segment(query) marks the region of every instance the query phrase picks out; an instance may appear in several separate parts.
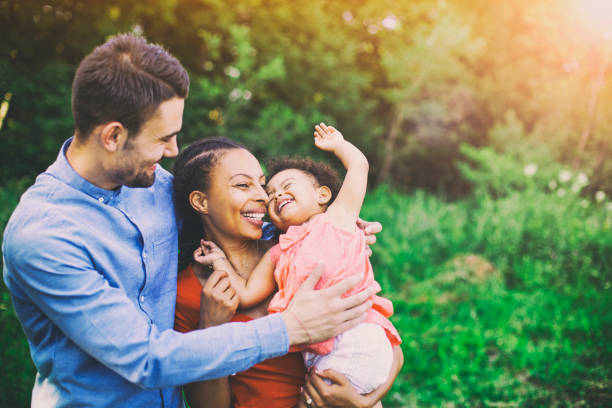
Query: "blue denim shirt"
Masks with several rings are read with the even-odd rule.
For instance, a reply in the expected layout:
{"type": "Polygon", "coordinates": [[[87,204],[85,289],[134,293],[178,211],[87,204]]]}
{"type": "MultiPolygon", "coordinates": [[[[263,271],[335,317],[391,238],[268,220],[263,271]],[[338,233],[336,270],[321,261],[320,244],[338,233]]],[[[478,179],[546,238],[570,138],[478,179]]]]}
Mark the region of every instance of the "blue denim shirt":
{"type": "Polygon", "coordinates": [[[288,334],[279,313],[247,323],[233,323],[184,334],[173,331],[177,272],[177,230],[172,197],[172,175],[158,167],[154,185],[148,188],[122,188],[112,191],[99,188],[80,177],[72,168],[64,156],[71,139],[64,144],[57,159],[23,195],[5,230],[3,244],[4,280],[11,293],[14,308],[26,334],[37,373],[32,396],[32,406],[59,407],[178,407],[182,405],[178,385],[227,375],[247,368],[265,359],[288,352],[288,334]]]}

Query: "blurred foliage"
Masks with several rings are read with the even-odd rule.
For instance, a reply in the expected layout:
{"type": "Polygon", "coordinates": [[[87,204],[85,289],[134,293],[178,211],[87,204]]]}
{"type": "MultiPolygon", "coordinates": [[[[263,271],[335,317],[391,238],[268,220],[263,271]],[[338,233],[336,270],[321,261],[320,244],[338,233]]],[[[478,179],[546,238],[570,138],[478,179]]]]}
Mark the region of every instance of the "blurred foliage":
{"type": "MultiPolygon", "coordinates": [[[[94,47],[118,32],[135,32],[164,45],[190,70],[191,86],[180,143],[184,145],[203,136],[226,135],[247,144],[262,161],[277,155],[308,155],[324,157],[312,147],[312,127],[321,120],[334,124],[370,158],[370,184],[383,186],[368,196],[363,216],[380,220],[386,227],[373,256],[377,276],[397,306],[395,322],[404,336],[405,367],[384,406],[611,406],[611,253],[612,121],[612,6],[604,0],[514,0],[506,3],[483,0],[293,0],[236,0],[229,3],[219,0],[95,0],[0,0],[0,188],[0,226],[2,230],[23,189],[54,160],[61,142],[71,135],[70,86],[78,62],[94,47]],[[475,280],[464,278],[474,262],[489,273],[475,280]]],[[[4,286],[0,288],[0,341],[5,372],[0,385],[0,406],[26,406],[34,373],[4,286]]]]}
{"type": "MultiPolygon", "coordinates": [[[[68,101],[71,77],[79,60],[96,45],[117,32],[133,31],[165,45],[191,71],[192,87],[186,110],[182,144],[213,134],[231,136],[249,145],[262,160],[280,154],[318,155],[309,140],[314,122],[331,121],[369,155],[374,183],[388,182],[406,189],[422,188],[456,198],[468,193],[471,186],[455,164],[462,156],[459,145],[484,146],[489,144],[492,130],[511,111],[523,127],[518,139],[527,138],[548,149],[551,159],[589,174],[593,189],[612,193],[612,169],[610,139],[612,119],[604,113],[612,108],[611,68],[612,32],[609,27],[588,20],[586,0],[519,0],[508,3],[482,0],[358,1],[324,1],[236,0],[230,8],[221,0],[152,0],[145,3],[126,1],[40,0],[16,1],[0,0],[0,94],[13,94],[1,133],[4,139],[2,179],[29,176],[42,170],[54,155],[60,142],[72,133],[68,101]]],[[[501,150],[513,146],[501,140],[501,150]]]]}
{"type": "MultiPolygon", "coordinates": [[[[0,286],[0,357],[3,367],[3,373],[0,377],[0,407],[24,407],[29,405],[32,388],[36,372],[30,357],[28,345],[18,320],[12,306],[9,293],[3,282],[0,286]]],[[[34,180],[27,179],[12,180],[6,185],[0,186],[0,228],[3,230],[13,210],[17,204],[20,196],[34,180]]]]}
{"type": "Polygon", "coordinates": [[[383,186],[367,196],[362,216],[382,222],[384,228],[375,247],[372,262],[384,295],[393,300],[396,309],[392,320],[402,335],[405,364],[384,406],[418,407],[463,406],[503,407],[542,406],[560,407],[571,406],[603,407],[612,404],[612,263],[612,203],[607,199],[588,201],[571,192],[560,197],[557,191],[543,191],[532,185],[521,191],[508,189],[503,197],[496,198],[486,193],[450,204],[422,190],[405,196],[383,186]]]}

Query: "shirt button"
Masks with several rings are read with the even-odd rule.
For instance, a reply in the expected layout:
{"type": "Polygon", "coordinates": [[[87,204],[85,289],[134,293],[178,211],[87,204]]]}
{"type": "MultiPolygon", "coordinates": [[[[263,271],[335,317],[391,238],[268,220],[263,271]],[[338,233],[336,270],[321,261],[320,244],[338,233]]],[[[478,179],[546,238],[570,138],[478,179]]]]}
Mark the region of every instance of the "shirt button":
{"type": "Polygon", "coordinates": [[[103,197],[99,197],[98,200],[101,204],[102,203],[104,202],[104,198],[103,197]]]}
{"type": "Polygon", "coordinates": [[[145,259],[146,259],[146,252],[143,252],[142,254],[142,258],[145,259]]]}
{"type": "Polygon", "coordinates": [[[145,299],[145,296],[143,295],[141,295],[140,299],[141,303],[143,303],[145,299]]]}

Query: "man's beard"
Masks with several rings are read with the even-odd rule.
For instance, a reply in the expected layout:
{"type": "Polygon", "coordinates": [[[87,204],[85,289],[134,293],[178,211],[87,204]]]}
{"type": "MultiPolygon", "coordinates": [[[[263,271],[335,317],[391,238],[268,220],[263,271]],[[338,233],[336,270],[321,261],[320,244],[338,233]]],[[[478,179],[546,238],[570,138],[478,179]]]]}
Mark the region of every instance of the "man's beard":
{"type": "Polygon", "coordinates": [[[149,187],[153,185],[155,180],[155,172],[149,175],[145,170],[138,173],[134,173],[134,168],[123,168],[121,169],[115,169],[112,176],[115,181],[119,184],[134,188],[144,188],[149,187]]]}
{"type": "Polygon", "coordinates": [[[113,176],[117,183],[128,187],[139,188],[145,188],[153,185],[155,180],[155,170],[150,176],[145,169],[135,173],[139,166],[135,164],[140,161],[135,160],[138,156],[134,151],[133,140],[128,139],[124,148],[123,155],[120,161],[120,168],[115,169],[113,176]]]}
{"type": "Polygon", "coordinates": [[[149,187],[153,185],[155,180],[155,171],[150,175],[144,172],[135,175],[135,176],[130,179],[125,181],[123,184],[128,187],[137,188],[144,188],[149,187]]]}

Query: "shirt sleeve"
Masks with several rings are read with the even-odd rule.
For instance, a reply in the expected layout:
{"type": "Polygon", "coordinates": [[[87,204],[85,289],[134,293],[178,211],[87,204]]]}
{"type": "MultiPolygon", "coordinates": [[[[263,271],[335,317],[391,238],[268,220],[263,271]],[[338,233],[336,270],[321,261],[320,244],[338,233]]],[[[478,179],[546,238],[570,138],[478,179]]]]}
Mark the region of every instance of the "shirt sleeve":
{"type": "Polygon", "coordinates": [[[58,234],[53,235],[53,229],[26,227],[5,237],[4,248],[5,269],[9,270],[13,281],[20,289],[51,321],[63,334],[88,354],[131,382],[146,388],[158,388],[225,376],[245,369],[265,359],[285,354],[289,343],[285,325],[280,315],[272,315],[246,323],[232,323],[184,334],[171,330],[159,330],[138,307],[136,301],[129,298],[121,287],[111,286],[104,276],[96,270],[85,248],[58,234]]]}

